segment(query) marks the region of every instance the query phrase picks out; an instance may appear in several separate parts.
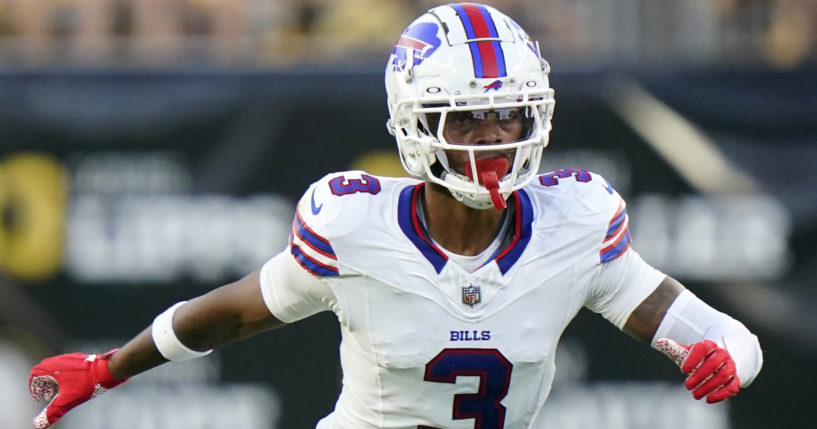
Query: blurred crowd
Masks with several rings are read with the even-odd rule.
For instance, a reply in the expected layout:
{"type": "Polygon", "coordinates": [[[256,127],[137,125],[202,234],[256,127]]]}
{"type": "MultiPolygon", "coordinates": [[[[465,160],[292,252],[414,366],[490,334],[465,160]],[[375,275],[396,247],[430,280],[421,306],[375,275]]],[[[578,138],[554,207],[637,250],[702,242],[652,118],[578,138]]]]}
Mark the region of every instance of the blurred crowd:
{"type": "MultiPolygon", "coordinates": [[[[0,0],[0,63],[6,66],[79,65],[148,66],[209,63],[243,66],[279,66],[320,63],[382,63],[401,30],[416,16],[439,2],[426,0],[0,0]]],[[[758,62],[778,67],[792,67],[816,60],[817,46],[817,0],[589,0],[486,0],[517,20],[541,43],[545,56],[579,66],[598,64],[648,64],[717,62],[737,63],[758,62]]]]}

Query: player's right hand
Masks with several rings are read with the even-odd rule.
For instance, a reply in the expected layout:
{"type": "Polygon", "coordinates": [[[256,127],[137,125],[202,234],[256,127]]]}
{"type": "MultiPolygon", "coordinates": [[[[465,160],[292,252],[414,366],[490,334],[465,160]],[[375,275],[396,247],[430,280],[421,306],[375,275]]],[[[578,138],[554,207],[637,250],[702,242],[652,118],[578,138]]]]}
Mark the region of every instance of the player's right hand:
{"type": "Polygon", "coordinates": [[[656,348],[676,362],[683,373],[689,375],[685,382],[685,387],[692,392],[695,399],[707,398],[707,403],[714,403],[722,401],[738,393],[740,386],[740,382],[734,362],[728,351],[710,340],[701,341],[690,346],[680,344],[671,339],[662,338],[656,341],[656,348]]]}
{"type": "Polygon", "coordinates": [[[81,353],[66,354],[45,359],[39,364],[33,367],[30,375],[29,386],[32,397],[36,400],[45,400],[50,402],[33,421],[33,428],[38,429],[44,429],[49,427],[71,409],[85,402],[126,381],[116,379],[110,372],[107,365],[110,357],[119,349],[115,349],[103,354],[86,355],[81,353]]]}

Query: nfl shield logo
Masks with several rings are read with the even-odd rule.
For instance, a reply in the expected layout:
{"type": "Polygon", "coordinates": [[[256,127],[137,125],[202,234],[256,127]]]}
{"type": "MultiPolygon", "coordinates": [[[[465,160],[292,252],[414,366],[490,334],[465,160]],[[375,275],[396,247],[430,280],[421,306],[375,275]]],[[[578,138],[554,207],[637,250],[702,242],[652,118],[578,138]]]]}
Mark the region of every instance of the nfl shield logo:
{"type": "Polygon", "coordinates": [[[473,307],[476,304],[480,303],[480,288],[469,284],[469,286],[462,288],[462,302],[473,307]]]}

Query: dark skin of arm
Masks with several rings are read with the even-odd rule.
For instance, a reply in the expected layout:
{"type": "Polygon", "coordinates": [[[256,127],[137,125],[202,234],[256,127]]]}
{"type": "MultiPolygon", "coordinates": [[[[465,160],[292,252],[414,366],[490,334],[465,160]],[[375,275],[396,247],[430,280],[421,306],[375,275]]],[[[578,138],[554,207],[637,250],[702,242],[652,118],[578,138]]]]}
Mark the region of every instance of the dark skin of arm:
{"type": "MultiPolygon", "coordinates": [[[[262,298],[259,280],[260,270],[256,270],[247,276],[233,283],[228,284],[196,298],[179,307],[174,315],[173,324],[176,335],[183,344],[192,349],[201,351],[215,348],[240,339],[246,338],[260,332],[276,328],[285,324],[270,314],[262,298]]],[[[120,379],[124,379],[153,368],[167,361],[159,352],[153,343],[150,326],[130,341],[111,357],[108,364],[111,374],[120,379]]]]}
{"type": "Polygon", "coordinates": [[[623,329],[623,331],[632,337],[644,342],[649,343],[655,334],[668,309],[680,293],[685,289],[683,285],[676,280],[668,276],[659,285],[630,315],[623,329]]]}

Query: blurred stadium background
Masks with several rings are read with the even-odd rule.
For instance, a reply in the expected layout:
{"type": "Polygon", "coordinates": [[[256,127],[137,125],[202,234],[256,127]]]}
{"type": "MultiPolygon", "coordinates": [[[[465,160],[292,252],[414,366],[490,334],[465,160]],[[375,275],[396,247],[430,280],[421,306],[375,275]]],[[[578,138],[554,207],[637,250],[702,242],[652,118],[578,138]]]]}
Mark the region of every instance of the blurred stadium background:
{"type": "MultiPolygon", "coordinates": [[[[410,0],[2,0],[0,10],[0,428],[25,428],[41,406],[30,401],[26,387],[29,367],[47,355],[69,351],[99,352],[128,340],[174,301],[197,295],[252,270],[284,246],[295,203],[308,184],[329,172],[357,167],[388,175],[401,174],[392,138],[387,134],[382,69],[401,30],[432,2],[410,0]]],[[[635,246],[651,263],[685,282],[694,292],[746,323],[761,339],[767,363],[752,388],[725,404],[710,407],[693,401],[680,384],[681,376],[669,361],[625,336],[597,316],[583,311],[566,332],[556,360],[559,371],[548,408],[552,428],[813,428],[817,390],[817,82],[817,0],[508,0],[494,3],[532,32],[552,66],[552,85],[558,94],[554,128],[541,170],[578,167],[601,172],[629,201],[635,246]]],[[[332,409],[340,383],[337,352],[338,332],[333,315],[325,314],[224,349],[188,364],[168,364],[69,414],[58,428],[98,429],[308,428],[332,409]]]]}

